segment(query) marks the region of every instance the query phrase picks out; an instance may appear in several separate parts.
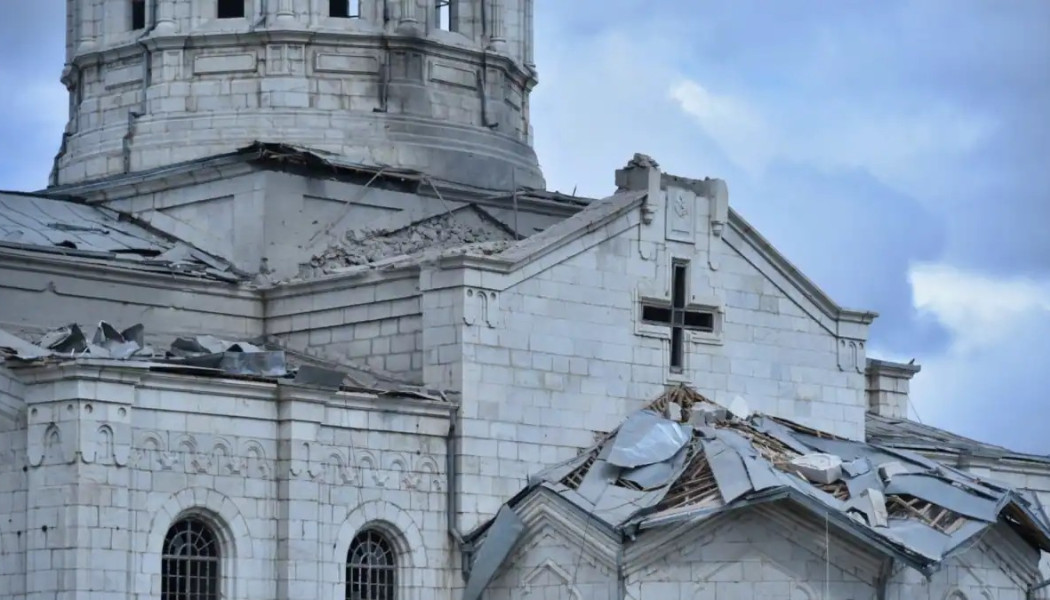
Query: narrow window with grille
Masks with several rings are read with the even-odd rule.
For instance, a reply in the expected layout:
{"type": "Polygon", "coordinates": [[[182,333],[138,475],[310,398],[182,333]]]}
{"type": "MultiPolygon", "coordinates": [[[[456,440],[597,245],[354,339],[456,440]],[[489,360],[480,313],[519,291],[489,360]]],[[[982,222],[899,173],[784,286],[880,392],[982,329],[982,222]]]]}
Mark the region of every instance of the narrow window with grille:
{"type": "Polygon", "coordinates": [[[220,549],[217,536],[211,527],[203,520],[193,517],[178,520],[169,530],[165,538],[162,556],[161,585],[161,600],[220,600],[220,549]]]}
{"type": "Polygon", "coordinates": [[[372,529],[367,529],[358,534],[352,541],[347,555],[345,600],[396,600],[397,582],[397,559],[393,545],[382,532],[372,529]]]}

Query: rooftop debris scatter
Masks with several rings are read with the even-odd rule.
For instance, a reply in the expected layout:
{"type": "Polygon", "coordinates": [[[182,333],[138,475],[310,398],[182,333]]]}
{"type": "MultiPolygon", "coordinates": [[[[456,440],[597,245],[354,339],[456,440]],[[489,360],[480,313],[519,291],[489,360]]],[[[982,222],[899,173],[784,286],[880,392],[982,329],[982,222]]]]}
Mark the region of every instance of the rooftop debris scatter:
{"type": "Polygon", "coordinates": [[[215,258],[184,243],[159,234],[127,215],[104,207],[35,195],[0,192],[0,248],[57,254],[89,263],[101,263],[122,265],[142,271],[172,273],[206,279],[234,282],[242,281],[244,277],[225,261],[215,258]]]}
{"type": "Polygon", "coordinates": [[[34,343],[0,329],[0,363],[15,368],[74,362],[79,360],[100,359],[122,361],[152,370],[182,372],[190,375],[236,377],[264,380],[288,379],[298,384],[335,390],[360,391],[389,395],[410,396],[423,399],[444,400],[444,393],[354,366],[327,363],[283,348],[273,340],[229,341],[209,335],[176,338],[166,350],[159,351],[145,343],[145,328],[140,324],[121,331],[104,321],[100,321],[89,341],[78,324],[70,324],[47,331],[34,343]]]}
{"type": "MultiPolygon", "coordinates": [[[[1041,550],[1050,550],[1050,526],[1041,507],[1023,492],[982,479],[903,450],[835,437],[786,421],[747,411],[723,409],[688,387],[673,387],[579,456],[530,477],[529,487],[506,506],[511,507],[533,493],[557,494],[630,540],[641,530],[704,520],[719,514],[766,502],[789,502],[823,522],[826,517],[836,528],[847,530],[876,549],[929,575],[944,559],[982,531],[1003,522],[1041,550]],[[686,434],[681,440],[670,433],[678,430],[686,434]]],[[[488,532],[484,526],[472,535],[485,553],[488,532]]]]}
{"type": "Polygon", "coordinates": [[[351,230],[341,242],[330,246],[319,255],[314,257],[304,269],[329,273],[335,269],[372,264],[391,257],[416,255],[428,251],[433,252],[486,243],[496,243],[502,250],[517,238],[515,234],[478,207],[469,206],[435,216],[395,229],[384,228],[351,230]]]}

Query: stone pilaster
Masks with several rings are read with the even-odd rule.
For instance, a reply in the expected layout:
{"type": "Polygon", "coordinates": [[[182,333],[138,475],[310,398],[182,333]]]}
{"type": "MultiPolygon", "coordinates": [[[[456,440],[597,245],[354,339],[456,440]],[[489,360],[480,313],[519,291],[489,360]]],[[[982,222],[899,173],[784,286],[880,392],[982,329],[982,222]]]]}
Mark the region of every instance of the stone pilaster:
{"type": "Polygon", "coordinates": [[[318,433],[324,418],[324,406],[294,398],[294,388],[282,386],[278,394],[278,407],[277,558],[277,597],[286,600],[315,600],[323,595],[319,585],[322,580],[322,546],[319,524],[322,520],[321,505],[322,458],[318,456],[318,433]]]}
{"type": "Polygon", "coordinates": [[[97,372],[70,376],[33,386],[28,396],[27,482],[28,494],[26,533],[27,564],[26,581],[27,597],[87,600],[102,596],[125,597],[129,595],[127,574],[132,563],[129,458],[131,443],[131,413],[135,395],[135,382],[111,378],[99,378],[97,372]]]}
{"type": "Polygon", "coordinates": [[[504,51],[506,48],[506,43],[505,24],[503,0],[486,0],[489,2],[488,7],[489,31],[489,42],[488,49],[495,51],[504,51]]]}
{"type": "Polygon", "coordinates": [[[896,363],[868,358],[866,368],[868,412],[886,417],[904,419],[908,419],[910,379],[922,369],[919,365],[896,363]]]}
{"type": "Polygon", "coordinates": [[[77,7],[77,13],[79,17],[77,21],[77,32],[78,42],[76,46],[78,55],[93,51],[97,48],[97,23],[96,4],[95,0],[78,0],[77,7]]]}

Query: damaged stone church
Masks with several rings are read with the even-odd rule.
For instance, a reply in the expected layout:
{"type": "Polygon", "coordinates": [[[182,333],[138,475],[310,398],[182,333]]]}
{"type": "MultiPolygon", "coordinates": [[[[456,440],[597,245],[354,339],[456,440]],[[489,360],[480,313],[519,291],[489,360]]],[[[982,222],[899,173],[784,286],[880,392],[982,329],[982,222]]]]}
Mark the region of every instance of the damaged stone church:
{"type": "Polygon", "coordinates": [[[609,176],[609,197],[585,198],[548,191],[532,146],[529,96],[536,83],[532,0],[67,0],[68,123],[45,190],[0,193],[0,593],[16,600],[317,600],[765,598],[858,600],[1047,598],[1050,460],[971,440],[907,419],[908,385],[920,367],[867,358],[866,343],[875,313],[840,307],[733,210],[724,180],[670,175],[641,153],[609,176]]]}

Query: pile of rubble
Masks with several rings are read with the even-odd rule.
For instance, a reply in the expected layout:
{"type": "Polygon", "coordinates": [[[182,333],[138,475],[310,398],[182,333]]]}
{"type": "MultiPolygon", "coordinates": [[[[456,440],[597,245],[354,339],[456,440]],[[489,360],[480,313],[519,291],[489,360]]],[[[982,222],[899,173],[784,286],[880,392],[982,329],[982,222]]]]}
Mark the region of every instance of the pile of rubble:
{"type": "Polygon", "coordinates": [[[497,228],[483,227],[465,223],[449,212],[396,230],[372,229],[350,230],[342,243],[332,246],[313,258],[309,264],[303,266],[312,270],[327,273],[346,267],[373,264],[391,257],[414,255],[427,251],[438,252],[464,246],[497,243],[499,252],[516,239],[511,232],[497,228]]]}

